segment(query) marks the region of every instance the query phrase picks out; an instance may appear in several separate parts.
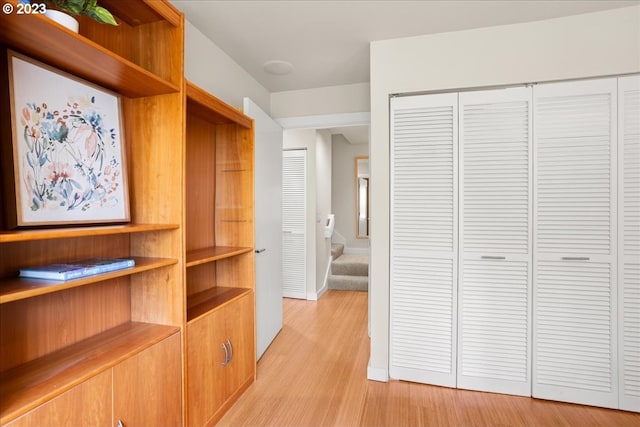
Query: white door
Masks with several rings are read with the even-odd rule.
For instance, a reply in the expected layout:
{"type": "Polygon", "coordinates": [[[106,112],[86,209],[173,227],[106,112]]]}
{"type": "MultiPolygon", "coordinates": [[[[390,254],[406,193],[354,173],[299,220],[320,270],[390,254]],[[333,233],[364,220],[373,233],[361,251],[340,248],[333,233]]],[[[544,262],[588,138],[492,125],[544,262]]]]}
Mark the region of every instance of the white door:
{"type": "Polygon", "coordinates": [[[539,85],[534,88],[534,263],[533,280],[534,287],[533,348],[533,396],[542,398],[616,408],[618,403],[616,251],[617,141],[617,82],[615,78],[539,85]]]}
{"type": "Polygon", "coordinates": [[[531,88],[521,87],[506,89],[459,93],[459,147],[460,193],[458,319],[458,387],[478,390],[531,396],[531,346],[530,336],[531,320],[531,271],[530,267],[531,245],[531,88]]]}
{"type": "Polygon", "coordinates": [[[618,110],[619,114],[619,141],[618,168],[620,188],[619,193],[619,214],[618,264],[619,290],[618,297],[620,350],[619,355],[620,387],[620,409],[640,412],[640,75],[619,78],[618,110]]]}
{"type": "Polygon", "coordinates": [[[456,387],[457,234],[457,94],[393,97],[391,105],[391,232],[390,289],[390,374],[392,378],[456,387]]]}
{"type": "Polygon", "coordinates": [[[306,299],[306,209],[307,153],[305,149],[282,150],[282,245],[283,255],[282,259],[283,297],[306,299]]]}
{"type": "Polygon", "coordinates": [[[256,355],[258,360],[281,329],[283,320],[282,303],[282,251],[280,233],[282,221],[281,215],[282,157],[283,132],[281,127],[253,102],[248,98],[244,98],[243,112],[254,119],[255,139],[255,228],[256,262],[256,330],[257,348],[256,355]]]}

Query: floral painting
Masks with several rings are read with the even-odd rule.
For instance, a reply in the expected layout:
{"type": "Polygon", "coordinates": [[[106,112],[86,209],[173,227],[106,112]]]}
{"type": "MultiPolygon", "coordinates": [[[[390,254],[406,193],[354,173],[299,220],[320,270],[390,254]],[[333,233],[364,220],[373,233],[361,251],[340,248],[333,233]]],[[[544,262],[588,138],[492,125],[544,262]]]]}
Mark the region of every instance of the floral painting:
{"type": "Polygon", "coordinates": [[[13,126],[14,161],[17,210],[17,225],[118,222],[129,220],[123,144],[120,122],[120,98],[114,94],[75,78],[71,78],[13,52],[10,56],[11,93],[13,126]]]}

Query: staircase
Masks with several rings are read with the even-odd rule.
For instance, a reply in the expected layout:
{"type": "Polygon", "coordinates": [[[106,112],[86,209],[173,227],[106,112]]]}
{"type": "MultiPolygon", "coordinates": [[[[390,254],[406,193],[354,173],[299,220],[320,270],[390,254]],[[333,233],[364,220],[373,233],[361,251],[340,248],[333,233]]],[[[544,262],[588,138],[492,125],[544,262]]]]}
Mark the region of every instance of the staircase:
{"type": "Polygon", "coordinates": [[[331,252],[333,260],[331,266],[331,274],[328,279],[328,288],[336,290],[345,290],[368,291],[368,279],[369,259],[368,255],[360,254],[344,254],[344,244],[332,244],[331,252]]]}

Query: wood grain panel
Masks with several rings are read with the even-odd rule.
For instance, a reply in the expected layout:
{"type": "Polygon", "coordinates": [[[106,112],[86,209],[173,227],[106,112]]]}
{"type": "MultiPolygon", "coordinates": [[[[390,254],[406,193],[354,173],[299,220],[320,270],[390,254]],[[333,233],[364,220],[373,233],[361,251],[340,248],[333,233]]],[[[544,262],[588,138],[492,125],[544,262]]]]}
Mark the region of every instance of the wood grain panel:
{"type": "Polygon", "coordinates": [[[181,223],[182,206],[183,160],[183,148],[180,142],[184,135],[184,117],[181,112],[182,98],[178,94],[136,99],[124,99],[125,123],[136,124],[126,128],[128,155],[130,192],[136,196],[130,198],[132,222],[140,223],[181,223]]]}
{"type": "Polygon", "coordinates": [[[222,125],[217,127],[216,167],[216,244],[220,246],[231,246],[235,245],[253,247],[255,243],[254,238],[254,188],[253,141],[252,132],[237,128],[231,125],[222,125]]]}
{"type": "Polygon", "coordinates": [[[229,394],[240,388],[246,381],[255,377],[256,367],[255,340],[255,297],[254,292],[248,292],[229,305],[226,316],[227,336],[231,345],[231,349],[232,355],[231,360],[227,367],[228,373],[228,379],[226,387],[229,394]]]}
{"type": "Polygon", "coordinates": [[[187,425],[195,427],[204,426],[212,416],[216,409],[224,403],[226,397],[225,380],[225,368],[222,364],[226,358],[222,344],[226,338],[225,333],[225,313],[223,309],[212,313],[187,326],[187,374],[186,378],[187,396],[187,425]]]}
{"type": "Polygon", "coordinates": [[[52,263],[66,262],[94,257],[123,257],[129,255],[129,234],[110,236],[93,236],[64,239],[55,239],[36,242],[18,242],[3,244],[1,249],[3,254],[0,258],[0,277],[4,278],[17,276],[19,268],[52,263]]]}
{"type": "Polygon", "coordinates": [[[85,287],[72,289],[0,305],[0,349],[0,372],[42,356],[126,322],[130,321],[130,305],[129,301],[130,287],[128,277],[123,277],[85,287]]]}
{"type": "MultiPolygon", "coordinates": [[[[165,21],[159,21],[134,27],[133,28],[135,48],[133,49],[134,57],[133,62],[150,71],[161,78],[182,88],[183,82],[183,50],[184,42],[182,25],[176,27],[165,21]]],[[[182,20],[182,14],[179,19],[182,20]]]]}
{"type": "Polygon", "coordinates": [[[0,14],[0,22],[4,31],[0,34],[0,40],[17,50],[28,53],[29,56],[74,75],[127,96],[137,97],[170,93],[178,93],[180,86],[162,78],[150,71],[121,56],[117,55],[95,42],[75,33],[40,15],[26,15],[20,19],[16,19],[6,14],[0,14]]]}
{"type": "Polygon", "coordinates": [[[200,265],[188,268],[186,272],[186,276],[187,298],[192,295],[206,290],[211,288],[217,286],[216,273],[216,263],[206,263],[200,265]]]}
{"type": "Polygon", "coordinates": [[[214,230],[214,210],[216,193],[215,188],[215,170],[216,142],[215,125],[192,115],[188,115],[186,136],[187,140],[186,155],[186,164],[185,168],[186,180],[185,190],[186,194],[186,207],[185,211],[186,221],[186,251],[213,246],[215,241],[214,230]]]}
{"type": "Polygon", "coordinates": [[[78,385],[97,374],[111,368],[177,332],[177,328],[150,324],[128,322],[109,330],[7,371],[0,373],[0,424],[18,417],[78,385]]]}
{"type": "Polygon", "coordinates": [[[120,419],[126,426],[182,426],[182,367],[180,350],[181,346],[181,335],[177,333],[168,338],[127,360],[113,367],[114,424],[120,419]]]}
{"type": "Polygon", "coordinates": [[[83,426],[108,427],[112,425],[112,380],[111,371],[106,371],[88,380],[26,414],[12,422],[7,423],[7,427],[24,427],[61,426],[72,427],[83,426]]]}
{"type": "Polygon", "coordinates": [[[252,126],[253,120],[249,117],[243,114],[240,110],[235,108],[212,96],[208,93],[194,84],[187,81],[186,90],[188,101],[187,106],[189,113],[215,124],[226,124],[235,123],[249,130],[252,126]]]}
{"type": "Polygon", "coordinates": [[[218,286],[231,287],[255,288],[255,252],[249,252],[235,257],[222,260],[216,262],[217,271],[216,272],[216,280],[218,286]]]}

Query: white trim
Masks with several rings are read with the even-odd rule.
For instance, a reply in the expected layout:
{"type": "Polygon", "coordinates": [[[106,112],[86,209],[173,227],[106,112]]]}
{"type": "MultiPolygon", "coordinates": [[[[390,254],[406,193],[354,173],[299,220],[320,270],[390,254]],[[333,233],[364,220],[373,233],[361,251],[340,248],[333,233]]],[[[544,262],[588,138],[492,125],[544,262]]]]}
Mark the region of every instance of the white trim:
{"type": "Polygon", "coordinates": [[[327,266],[322,287],[314,293],[307,293],[307,300],[313,301],[317,301],[328,289],[328,279],[331,273],[331,264],[333,260],[333,256],[330,256],[327,266]]]}
{"type": "Polygon", "coordinates": [[[367,369],[367,379],[370,380],[382,382],[389,382],[389,377],[387,369],[372,367],[369,362],[367,369]]]}
{"type": "Polygon", "coordinates": [[[370,125],[370,112],[358,112],[354,113],[333,114],[306,116],[274,119],[285,129],[323,129],[335,127],[370,125]]]}

